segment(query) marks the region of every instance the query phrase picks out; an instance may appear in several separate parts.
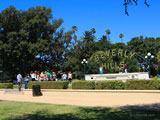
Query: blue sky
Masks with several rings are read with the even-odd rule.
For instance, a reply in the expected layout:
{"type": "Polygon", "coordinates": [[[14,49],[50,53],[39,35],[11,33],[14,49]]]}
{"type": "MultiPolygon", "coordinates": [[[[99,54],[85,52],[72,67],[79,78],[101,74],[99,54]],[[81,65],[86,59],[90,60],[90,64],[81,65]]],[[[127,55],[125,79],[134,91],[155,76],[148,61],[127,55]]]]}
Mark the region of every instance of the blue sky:
{"type": "Polygon", "coordinates": [[[143,35],[143,36],[148,37],[160,37],[160,10],[159,8],[160,0],[148,0],[149,4],[150,4],[150,8],[148,8],[143,4],[145,0],[141,0],[137,1],[139,2],[138,6],[133,5],[128,7],[129,16],[124,15],[124,11],[123,0],[1,0],[0,8],[0,12],[1,11],[7,8],[12,5],[14,5],[18,10],[23,9],[21,10],[26,10],[29,8],[39,6],[45,6],[53,9],[53,15],[56,19],[60,18],[64,19],[64,23],[62,25],[66,30],[66,31],[70,29],[74,25],[78,27],[78,29],[77,34],[78,38],[83,35],[84,31],[89,30],[92,28],[96,28],[96,34],[97,39],[104,35],[106,29],[110,29],[111,31],[111,40],[113,43],[120,42],[119,35],[121,33],[123,33],[125,37],[124,38],[124,43],[128,42],[131,38],[143,35]]]}

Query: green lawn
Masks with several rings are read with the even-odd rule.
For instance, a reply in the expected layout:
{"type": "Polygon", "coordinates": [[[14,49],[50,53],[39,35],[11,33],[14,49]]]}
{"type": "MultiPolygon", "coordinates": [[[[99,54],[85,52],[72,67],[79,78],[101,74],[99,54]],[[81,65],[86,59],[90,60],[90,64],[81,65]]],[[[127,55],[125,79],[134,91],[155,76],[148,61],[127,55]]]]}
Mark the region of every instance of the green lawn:
{"type": "Polygon", "coordinates": [[[98,107],[81,107],[77,106],[61,105],[46,104],[34,103],[14,102],[4,101],[0,101],[0,120],[159,120],[160,118],[160,111],[147,110],[119,109],[106,108],[98,107]]]}

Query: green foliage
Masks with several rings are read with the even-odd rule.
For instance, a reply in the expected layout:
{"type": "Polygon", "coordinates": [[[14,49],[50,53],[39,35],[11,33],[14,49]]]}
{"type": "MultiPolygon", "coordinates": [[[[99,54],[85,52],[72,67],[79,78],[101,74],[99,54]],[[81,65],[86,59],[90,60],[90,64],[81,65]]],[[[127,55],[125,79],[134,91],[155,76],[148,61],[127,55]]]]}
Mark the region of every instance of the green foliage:
{"type": "Polygon", "coordinates": [[[79,81],[72,82],[72,89],[95,89],[95,83],[96,82],[92,81],[81,80],[79,81]]]}
{"type": "Polygon", "coordinates": [[[28,83],[29,90],[30,89],[32,89],[32,86],[35,85],[40,85],[41,87],[41,89],[67,89],[68,87],[69,82],[65,81],[32,81],[28,83]]]}
{"type": "Polygon", "coordinates": [[[13,83],[0,83],[0,89],[13,89],[13,83]]]}
{"type": "Polygon", "coordinates": [[[0,29],[0,42],[3,44],[0,44],[1,51],[0,52],[2,53],[3,67],[4,70],[10,72],[10,74],[16,74],[13,72],[16,72],[20,70],[22,73],[30,71],[30,70],[39,69],[39,64],[38,66],[37,62],[42,61],[35,56],[37,56],[41,54],[43,57],[49,50],[51,41],[53,40],[53,35],[62,23],[64,21],[60,19],[58,20],[54,20],[51,25],[50,19],[51,21],[53,18],[52,13],[51,15],[52,11],[50,8],[42,7],[38,7],[28,9],[30,10],[24,11],[22,10],[18,11],[14,6],[10,6],[10,7],[6,9],[0,13],[0,18],[1,22],[0,29]]]}
{"type": "Polygon", "coordinates": [[[95,89],[112,89],[110,90],[119,89],[125,89],[125,83],[123,81],[119,80],[112,80],[110,81],[99,81],[95,83],[95,89]]]}
{"type": "MultiPolygon", "coordinates": [[[[152,53],[157,59],[153,59],[151,65],[151,73],[153,76],[160,73],[155,71],[158,71],[158,65],[159,57],[157,57],[157,54],[160,50],[160,38],[142,38],[144,36],[132,38],[126,46],[124,43],[111,43],[110,38],[111,31],[108,28],[105,35],[98,39],[95,37],[96,30],[95,28],[85,31],[82,37],[78,39],[75,33],[78,29],[75,25],[68,31],[66,33],[64,28],[60,28],[63,22],[63,19],[54,19],[51,8],[41,7],[34,7],[27,10],[17,10],[14,6],[10,6],[10,7],[4,10],[0,14],[0,70],[3,69],[4,73],[8,75],[16,76],[16,72],[20,70],[23,73],[29,72],[33,70],[44,71],[48,69],[56,72],[62,70],[66,72],[73,71],[77,74],[81,74],[83,69],[81,62],[84,58],[88,60],[93,54],[99,51],[105,51],[109,49],[127,49],[136,53],[144,57],[148,52],[152,52],[152,53]]],[[[129,72],[138,71],[137,67],[128,68],[131,66],[136,66],[136,63],[127,63],[128,69],[129,72]]],[[[142,58],[134,58],[140,63],[145,62],[142,58]]],[[[120,37],[121,39],[125,36],[120,33],[120,37]]],[[[110,70],[111,73],[119,71],[114,70],[110,70]]],[[[96,74],[97,70],[94,71],[96,74]]],[[[102,61],[101,62],[105,61],[105,59],[102,61]]],[[[91,63],[87,64],[90,65],[91,63]]]]}
{"type": "Polygon", "coordinates": [[[160,79],[156,76],[152,78],[152,80],[156,80],[160,79]]]}
{"type": "Polygon", "coordinates": [[[127,80],[126,83],[126,89],[129,90],[156,90],[160,89],[160,80],[127,80]]]}
{"type": "Polygon", "coordinates": [[[157,54],[157,58],[156,58],[159,64],[160,62],[160,50],[157,54]]]}

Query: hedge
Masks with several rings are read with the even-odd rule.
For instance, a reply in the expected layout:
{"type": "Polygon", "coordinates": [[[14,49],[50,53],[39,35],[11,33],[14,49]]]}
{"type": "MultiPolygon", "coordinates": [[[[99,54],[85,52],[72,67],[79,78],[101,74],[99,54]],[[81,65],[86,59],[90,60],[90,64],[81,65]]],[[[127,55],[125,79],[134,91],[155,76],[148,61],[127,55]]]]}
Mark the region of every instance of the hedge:
{"type": "Polygon", "coordinates": [[[35,85],[40,85],[41,87],[41,89],[67,89],[68,87],[69,82],[67,81],[32,81],[28,83],[29,90],[30,89],[32,89],[32,86],[35,85]]]}
{"type": "Polygon", "coordinates": [[[13,89],[13,83],[0,83],[0,89],[13,89]]]}
{"type": "Polygon", "coordinates": [[[160,80],[127,80],[126,83],[126,89],[129,90],[156,90],[160,89],[160,80]]]}
{"type": "Polygon", "coordinates": [[[82,80],[78,81],[72,82],[72,89],[95,89],[95,81],[89,81],[82,80]]]}
{"type": "Polygon", "coordinates": [[[121,80],[111,80],[107,81],[100,81],[96,82],[95,89],[113,89],[111,90],[118,89],[125,89],[125,83],[121,80]]]}

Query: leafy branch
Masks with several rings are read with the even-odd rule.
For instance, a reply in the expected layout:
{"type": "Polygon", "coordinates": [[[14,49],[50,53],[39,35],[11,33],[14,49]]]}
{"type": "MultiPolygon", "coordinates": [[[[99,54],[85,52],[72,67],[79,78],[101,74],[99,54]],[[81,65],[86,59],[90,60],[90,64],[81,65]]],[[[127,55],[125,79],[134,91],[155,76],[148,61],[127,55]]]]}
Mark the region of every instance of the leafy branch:
{"type": "MultiPolygon", "coordinates": [[[[137,7],[138,3],[138,0],[124,0],[124,4],[123,4],[125,7],[125,13],[128,17],[129,15],[127,7],[128,9],[128,5],[130,5],[131,3],[131,5],[135,4],[137,7]]],[[[148,7],[149,7],[149,5],[147,1],[148,0],[144,0],[144,4],[148,7]]]]}

